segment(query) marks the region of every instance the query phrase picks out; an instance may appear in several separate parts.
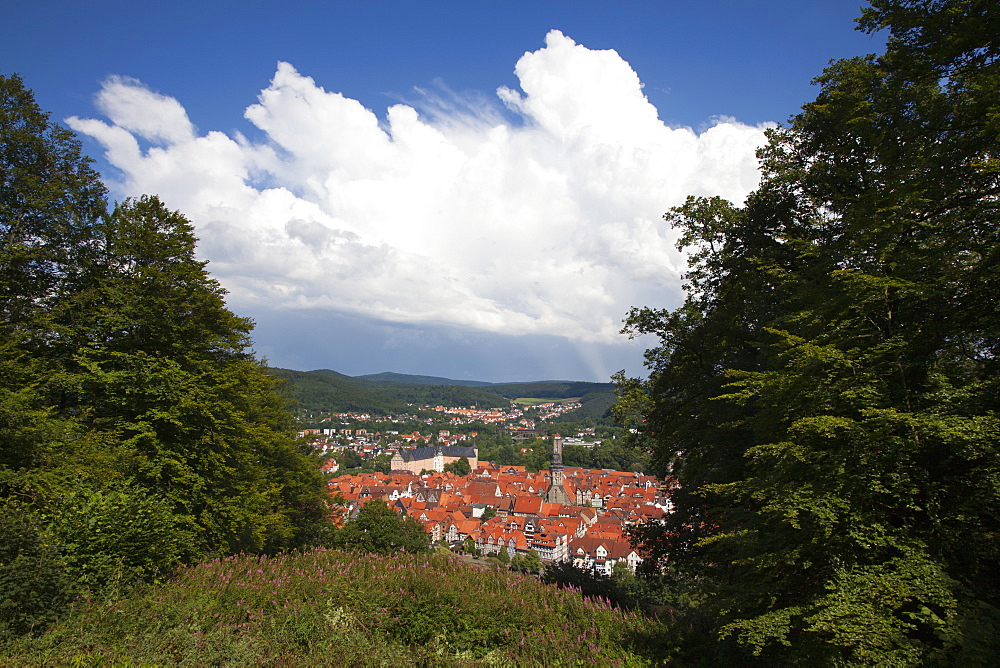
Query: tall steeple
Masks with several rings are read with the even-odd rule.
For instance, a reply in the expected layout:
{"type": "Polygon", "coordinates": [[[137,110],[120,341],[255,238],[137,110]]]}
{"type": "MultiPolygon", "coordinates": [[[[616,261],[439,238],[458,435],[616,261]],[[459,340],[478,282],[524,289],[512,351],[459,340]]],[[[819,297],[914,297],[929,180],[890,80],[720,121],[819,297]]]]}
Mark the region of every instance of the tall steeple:
{"type": "Polygon", "coordinates": [[[555,433],[553,443],[553,451],[552,460],[550,466],[550,485],[545,496],[545,501],[551,503],[559,503],[565,505],[573,505],[572,501],[564,486],[564,474],[562,458],[562,436],[555,433]]]}

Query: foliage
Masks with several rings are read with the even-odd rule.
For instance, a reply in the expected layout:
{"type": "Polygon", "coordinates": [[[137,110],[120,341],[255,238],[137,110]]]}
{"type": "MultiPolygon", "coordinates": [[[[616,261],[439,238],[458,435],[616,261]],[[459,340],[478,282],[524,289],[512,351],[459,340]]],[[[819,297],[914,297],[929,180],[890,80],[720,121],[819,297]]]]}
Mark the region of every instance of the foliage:
{"type": "Polygon", "coordinates": [[[707,596],[701,610],[720,620],[714,631],[782,664],[987,664],[996,661],[1000,597],[995,578],[1000,562],[997,354],[1000,332],[995,296],[1000,287],[997,150],[1000,137],[1000,57],[994,37],[1000,12],[994,2],[877,0],[862,16],[864,29],[888,28],[891,35],[885,55],[834,62],[818,80],[822,92],[761,152],[763,180],[741,209],[716,198],[693,198],[666,216],[682,233],[681,244],[691,250],[687,302],[675,312],[633,309],[626,330],[657,335],[661,345],[648,351],[649,381],[621,379],[619,415],[638,416],[658,473],[677,476],[683,488],[673,497],[678,509],[662,528],[651,527],[642,542],[654,565],[672,563],[698,582],[707,596]]]}
{"type": "MultiPolygon", "coordinates": [[[[563,462],[565,466],[626,471],[645,471],[648,467],[648,453],[644,447],[629,447],[615,441],[590,448],[574,445],[563,445],[563,462]]],[[[551,464],[552,446],[551,440],[538,440],[521,444],[515,448],[509,436],[497,437],[486,437],[480,436],[474,442],[479,448],[479,460],[495,462],[505,466],[525,466],[529,471],[547,470],[551,464]],[[520,452],[521,447],[531,448],[532,452],[524,453],[520,452]]]]}
{"type": "Polygon", "coordinates": [[[463,457],[456,460],[445,465],[444,466],[444,470],[460,476],[468,476],[471,472],[472,468],[469,462],[468,458],[463,457]]]}
{"type": "Polygon", "coordinates": [[[133,485],[118,485],[101,489],[76,488],[53,504],[51,527],[66,566],[66,570],[80,586],[101,589],[112,583],[119,586],[137,581],[152,581],[164,579],[179,565],[190,558],[192,537],[172,511],[167,501],[133,485]]]}
{"type": "Polygon", "coordinates": [[[306,372],[269,367],[268,372],[274,376],[286,381],[289,394],[297,407],[309,411],[358,412],[368,411],[381,414],[400,413],[406,410],[405,403],[359,383],[356,379],[329,370],[306,372]]]}
{"type": "Polygon", "coordinates": [[[351,377],[326,369],[306,372],[275,368],[268,371],[275,376],[287,381],[290,394],[299,407],[307,411],[364,412],[379,414],[404,413],[409,405],[477,406],[481,408],[506,408],[512,399],[529,396],[552,399],[579,398],[582,407],[566,414],[567,418],[610,423],[608,412],[614,398],[612,384],[605,383],[554,381],[531,383],[494,384],[477,381],[458,381],[442,378],[387,373],[356,377],[351,377]]]}
{"type": "Polygon", "coordinates": [[[57,619],[77,593],[72,578],[67,575],[65,565],[56,546],[46,532],[42,521],[30,507],[15,500],[7,499],[0,506],[0,566],[0,642],[9,636],[25,633],[44,628],[57,619]]]}
{"type": "Polygon", "coordinates": [[[13,509],[18,546],[3,559],[8,627],[37,629],[47,617],[32,613],[48,598],[57,611],[71,589],[100,590],[164,577],[176,564],[236,551],[269,552],[323,541],[329,528],[324,480],[315,457],[293,439],[293,419],[278,385],[248,350],[252,323],[226,309],[223,290],[196,256],[194,230],[187,220],[150,195],[121,202],[108,210],[104,189],[72,134],[49,121],[18,77],[0,77],[0,281],[0,502],[13,509]],[[51,587],[39,585],[29,566],[51,575],[51,587]]]}
{"type": "Polygon", "coordinates": [[[666,650],[657,640],[663,625],[639,615],[613,610],[606,602],[542,584],[533,577],[470,565],[448,555],[359,555],[334,551],[319,550],[273,557],[230,557],[186,569],[169,583],[126,599],[88,604],[41,637],[8,644],[0,662],[21,665],[79,663],[139,664],[314,665],[329,663],[331,655],[342,665],[573,665],[590,661],[602,665],[648,665],[660,662],[666,650]]]}
{"type": "Polygon", "coordinates": [[[458,380],[441,377],[407,374],[403,374],[391,372],[382,372],[382,373],[357,376],[355,378],[363,381],[392,383],[410,385],[452,385],[459,386],[478,387],[490,385],[491,383],[482,381],[464,380],[458,380]]]}
{"type": "Polygon", "coordinates": [[[526,555],[516,554],[510,561],[509,567],[516,572],[531,573],[539,573],[542,569],[542,564],[539,554],[533,548],[526,555]]]}
{"type": "Polygon", "coordinates": [[[365,503],[359,511],[357,516],[334,534],[332,543],[335,547],[361,552],[384,554],[391,554],[401,551],[413,553],[425,552],[430,549],[429,539],[420,522],[410,516],[400,516],[382,500],[377,499],[365,503]]]}

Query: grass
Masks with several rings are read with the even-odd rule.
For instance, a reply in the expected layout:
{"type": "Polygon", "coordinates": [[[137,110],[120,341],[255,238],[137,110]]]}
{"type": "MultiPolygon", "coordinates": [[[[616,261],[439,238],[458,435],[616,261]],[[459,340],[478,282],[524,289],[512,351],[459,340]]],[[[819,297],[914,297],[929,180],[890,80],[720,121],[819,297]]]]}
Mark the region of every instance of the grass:
{"type": "Polygon", "coordinates": [[[269,557],[236,556],[183,569],[172,581],[117,600],[84,602],[40,637],[13,639],[0,649],[0,665],[229,665],[282,666],[335,664],[350,666],[409,665],[478,666],[569,665],[636,666],[660,663],[666,650],[658,642],[667,632],[660,623],[634,612],[615,610],[604,599],[586,599],[578,591],[557,589],[527,575],[467,564],[450,555],[360,555],[323,549],[269,557]]]}

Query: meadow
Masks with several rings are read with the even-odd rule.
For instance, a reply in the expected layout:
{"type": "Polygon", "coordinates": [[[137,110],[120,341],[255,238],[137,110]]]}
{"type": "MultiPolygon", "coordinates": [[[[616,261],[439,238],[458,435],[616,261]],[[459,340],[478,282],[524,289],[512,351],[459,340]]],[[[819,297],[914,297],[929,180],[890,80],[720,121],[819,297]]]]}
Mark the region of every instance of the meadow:
{"type": "Polygon", "coordinates": [[[579,591],[544,584],[531,576],[492,567],[471,565],[445,554],[377,556],[320,549],[274,556],[233,556],[185,568],[168,582],[122,596],[82,602],[41,636],[11,639],[0,651],[0,665],[241,665],[282,666],[335,664],[348,666],[399,665],[488,666],[561,665],[640,666],[660,663],[665,657],[662,641],[667,631],[661,623],[636,612],[617,610],[602,598],[584,598],[579,591]]]}

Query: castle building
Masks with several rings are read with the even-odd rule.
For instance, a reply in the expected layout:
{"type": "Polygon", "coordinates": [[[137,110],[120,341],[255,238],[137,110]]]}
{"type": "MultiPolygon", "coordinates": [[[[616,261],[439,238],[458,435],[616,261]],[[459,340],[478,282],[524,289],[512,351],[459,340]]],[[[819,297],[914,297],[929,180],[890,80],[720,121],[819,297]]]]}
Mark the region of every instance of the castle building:
{"type": "Polygon", "coordinates": [[[420,448],[401,450],[394,454],[390,462],[391,471],[407,471],[417,474],[425,470],[442,472],[445,465],[463,458],[469,459],[470,467],[475,468],[478,462],[478,447],[438,446],[429,446],[420,448]]]}

